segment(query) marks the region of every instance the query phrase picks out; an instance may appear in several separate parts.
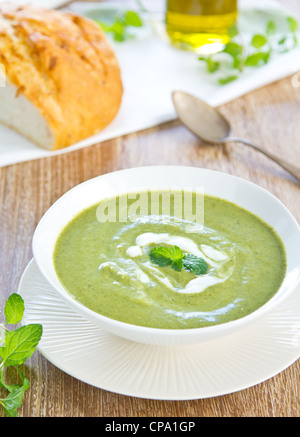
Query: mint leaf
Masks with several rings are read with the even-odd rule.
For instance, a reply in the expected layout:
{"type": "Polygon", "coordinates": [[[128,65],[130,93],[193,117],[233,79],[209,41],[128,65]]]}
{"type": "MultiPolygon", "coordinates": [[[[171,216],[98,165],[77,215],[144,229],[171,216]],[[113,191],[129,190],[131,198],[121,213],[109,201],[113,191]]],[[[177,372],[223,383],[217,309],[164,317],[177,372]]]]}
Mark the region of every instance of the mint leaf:
{"type": "Polygon", "coordinates": [[[210,73],[212,73],[218,70],[220,65],[220,62],[215,61],[210,57],[208,58],[207,59],[207,68],[210,73]]]}
{"type": "Polygon", "coordinates": [[[254,67],[260,65],[265,64],[268,62],[271,52],[269,51],[267,52],[258,52],[248,56],[245,60],[245,65],[248,66],[252,66],[254,67]]]}
{"type": "Polygon", "coordinates": [[[5,399],[0,399],[0,403],[3,405],[6,410],[11,410],[18,409],[22,404],[23,399],[25,391],[29,388],[30,384],[28,380],[26,378],[26,383],[12,390],[9,394],[5,399]]]}
{"type": "Polygon", "coordinates": [[[256,35],[254,35],[252,39],[251,44],[254,48],[258,48],[257,49],[262,47],[267,43],[267,39],[264,35],[258,34],[256,35]]]}
{"type": "Polygon", "coordinates": [[[223,78],[219,78],[218,82],[220,83],[218,84],[224,85],[229,83],[237,79],[239,77],[236,75],[230,75],[228,76],[223,78]]]}
{"type": "Polygon", "coordinates": [[[207,271],[208,266],[206,262],[203,258],[195,256],[196,255],[190,254],[185,254],[183,260],[183,267],[184,269],[192,271],[195,275],[205,274],[207,271]]]}
{"type": "Polygon", "coordinates": [[[172,261],[169,248],[161,246],[159,247],[155,247],[151,250],[150,254],[150,258],[153,263],[158,265],[161,266],[166,266],[171,265],[172,261]]]}
{"type": "Polygon", "coordinates": [[[126,40],[127,39],[126,28],[125,24],[124,23],[120,21],[116,21],[111,27],[110,31],[113,33],[113,37],[115,41],[122,42],[126,40]]]}
{"type": "Polygon", "coordinates": [[[178,258],[178,259],[172,261],[171,266],[172,269],[176,271],[181,271],[183,266],[183,263],[182,258],[178,258]]]}
{"type": "Polygon", "coordinates": [[[282,45],[287,41],[287,37],[286,36],[282,37],[278,42],[278,45],[282,45]]]}
{"type": "Polygon", "coordinates": [[[28,325],[22,326],[16,330],[7,332],[5,336],[5,346],[0,347],[0,355],[2,358],[2,364],[7,367],[8,366],[16,366],[24,363],[33,353],[41,338],[42,334],[42,326],[39,324],[30,324],[28,325]]]}
{"type": "Polygon", "coordinates": [[[150,254],[150,258],[152,262],[160,266],[169,266],[176,271],[181,271],[183,267],[184,269],[192,272],[197,275],[206,273],[208,267],[206,261],[202,258],[196,256],[192,254],[183,254],[182,250],[177,246],[168,247],[162,246],[152,248],[150,254]]]}
{"type": "Polygon", "coordinates": [[[298,43],[298,39],[296,35],[296,33],[293,37],[294,45],[295,47],[298,43]]]}
{"type": "Polygon", "coordinates": [[[232,41],[228,43],[224,46],[223,52],[235,57],[242,54],[243,50],[243,46],[235,42],[232,41]]]}
{"type": "Polygon", "coordinates": [[[239,57],[235,57],[234,59],[233,57],[233,68],[237,69],[241,72],[243,71],[244,65],[244,59],[239,57]]]}
{"type": "Polygon", "coordinates": [[[99,20],[95,20],[97,19],[93,20],[101,27],[104,32],[108,32],[111,31],[111,25],[108,24],[99,20]]]}
{"type": "Polygon", "coordinates": [[[177,246],[168,247],[162,246],[157,247],[153,247],[150,253],[150,258],[152,262],[160,266],[166,266],[170,265],[174,270],[179,271],[182,269],[182,259],[183,255],[181,249],[177,246]]]}
{"type": "Polygon", "coordinates": [[[207,70],[209,73],[213,73],[218,70],[220,66],[220,62],[213,60],[212,56],[205,57],[201,56],[198,59],[205,62],[207,67],[207,70]]]}
{"type": "Polygon", "coordinates": [[[126,24],[130,26],[137,27],[141,27],[143,26],[143,22],[138,13],[135,12],[131,10],[127,10],[124,15],[124,19],[126,24]]]}
{"type": "Polygon", "coordinates": [[[128,39],[133,38],[133,35],[127,30],[131,27],[143,27],[143,22],[138,13],[131,10],[127,10],[120,14],[116,14],[109,22],[105,21],[105,12],[104,15],[104,21],[95,18],[94,21],[101,27],[103,31],[107,33],[111,33],[114,40],[118,42],[122,42],[128,39]]]}
{"type": "Polygon", "coordinates": [[[225,85],[237,79],[244,70],[248,67],[260,67],[269,62],[271,55],[283,53],[293,49],[299,45],[298,35],[299,25],[298,20],[291,16],[284,17],[288,24],[287,28],[286,35],[282,35],[280,31],[277,27],[276,21],[270,15],[270,19],[265,21],[265,32],[257,33],[252,35],[249,43],[243,42],[242,35],[239,35],[237,26],[230,29],[228,34],[231,39],[220,52],[226,54],[233,59],[231,66],[225,56],[214,58],[207,56],[197,58],[206,62],[208,73],[214,73],[217,71],[223,71],[224,77],[217,76],[217,80],[220,85],[225,85]]]}
{"type": "Polygon", "coordinates": [[[238,28],[236,23],[232,25],[228,30],[228,36],[231,38],[233,38],[238,35],[238,28]]]}
{"type": "Polygon", "coordinates": [[[10,392],[6,398],[0,399],[0,403],[3,407],[7,417],[17,417],[18,413],[17,409],[21,407],[23,400],[25,391],[30,387],[30,383],[27,378],[25,378],[24,374],[17,368],[22,378],[22,384],[15,384],[10,386],[4,383],[1,373],[1,379],[0,384],[2,381],[2,386],[6,388],[10,392]]]}
{"type": "Polygon", "coordinates": [[[176,271],[181,271],[182,269],[183,261],[182,263],[183,254],[181,250],[178,246],[173,246],[172,249],[171,253],[172,259],[171,268],[176,271]]]}
{"type": "Polygon", "coordinates": [[[291,32],[294,33],[297,31],[298,27],[298,21],[294,18],[289,16],[288,18],[287,16],[287,21],[291,32]]]}
{"type": "MultiPolygon", "coordinates": [[[[9,394],[4,398],[0,399],[0,404],[3,408],[7,417],[18,417],[18,409],[22,403],[25,391],[29,388],[30,384],[28,380],[21,371],[18,366],[24,363],[33,353],[42,336],[42,325],[38,324],[33,324],[25,325],[13,330],[9,330],[4,324],[1,324],[1,331],[4,335],[3,340],[3,345],[0,349],[0,388],[6,389],[9,394]],[[22,384],[6,384],[4,376],[5,370],[9,367],[15,367],[22,379],[22,384]]],[[[4,312],[6,319],[6,324],[16,324],[22,321],[24,311],[24,302],[21,296],[16,293],[12,293],[8,298],[5,305],[4,312]]]]}
{"type": "Polygon", "coordinates": [[[16,409],[9,409],[9,405],[8,408],[6,408],[5,399],[2,400],[0,400],[0,405],[2,405],[4,409],[5,415],[6,413],[6,417],[18,417],[18,410],[16,409]]]}
{"type": "Polygon", "coordinates": [[[266,30],[267,35],[271,35],[275,34],[276,30],[277,27],[275,22],[273,20],[269,20],[271,21],[268,21],[267,25],[266,30]]]}
{"type": "Polygon", "coordinates": [[[24,311],[24,302],[22,298],[19,294],[15,293],[14,293],[9,296],[9,297],[6,302],[4,310],[4,314],[6,318],[6,324],[17,324],[22,320],[24,311]]]}

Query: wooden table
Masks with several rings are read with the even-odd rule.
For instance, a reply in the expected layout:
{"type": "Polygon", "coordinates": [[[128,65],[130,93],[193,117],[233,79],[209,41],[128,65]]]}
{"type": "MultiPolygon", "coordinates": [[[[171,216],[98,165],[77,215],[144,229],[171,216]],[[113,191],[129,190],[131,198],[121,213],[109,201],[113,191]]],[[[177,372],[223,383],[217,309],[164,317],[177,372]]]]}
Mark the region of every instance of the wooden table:
{"type": "MultiPolygon", "coordinates": [[[[8,295],[17,290],[19,280],[26,266],[32,257],[31,244],[33,233],[38,222],[47,209],[65,192],[76,185],[93,177],[113,171],[138,166],[163,164],[186,165],[223,171],[245,178],[270,191],[282,201],[300,223],[300,187],[289,174],[260,154],[242,145],[234,144],[210,146],[202,144],[178,122],[173,121],[142,132],[135,133],[61,155],[5,167],[0,169],[0,304],[1,311],[8,295]]],[[[31,383],[31,387],[26,393],[20,416],[25,417],[174,417],[295,417],[300,415],[300,385],[299,380],[300,364],[299,360],[281,373],[258,385],[235,393],[214,398],[188,401],[160,401],[135,398],[112,393],[90,386],[75,379],[57,368],[36,351],[24,370],[31,383]]],[[[292,79],[288,77],[224,105],[220,109],[231,121],[237,134],[262,145],[267,149],[295,163],[300,163],[300,88],[292,86],[292,79]]],[[[298,0],[281,1],[287,5],[300,17],[300,5],[298,0]]]]}

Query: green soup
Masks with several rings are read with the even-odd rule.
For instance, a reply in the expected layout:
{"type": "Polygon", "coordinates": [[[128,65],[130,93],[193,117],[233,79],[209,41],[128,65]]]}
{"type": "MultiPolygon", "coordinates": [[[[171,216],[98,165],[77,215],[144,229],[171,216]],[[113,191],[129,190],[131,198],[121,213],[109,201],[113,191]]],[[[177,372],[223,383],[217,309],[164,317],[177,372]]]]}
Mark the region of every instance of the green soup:
{"type": "MultiPolygon", "coordinates": [[[[214,325],[238,319],[254,311],[263,305],[277,292],[284,278],[286,269],[286,258],[282,241],[273,229],[256,216],[232,203],[214,197],[204,196],[204,227],[194,221],[167,215],[147,214],[137,215],[130,220],[110,220],[101,223],[97,214],[99,205],[95,205],[83,211],[64,228],[57,241],[54,253],[54,263],[57,274],[63,286],[75,299],[94,311],[103,315],[120,321],[149,327],[175,329],[196,328],[214,325]],[[192,254],[206,261],[207,269],[204,274],[196,274],[190,270],[175,270],[169,265],[161,266],[152,262],[149,254],[152,247],[178,247],[186,254],[192,254]]],[[[127,205],[129,211],[130,201],[127,205]]]]}

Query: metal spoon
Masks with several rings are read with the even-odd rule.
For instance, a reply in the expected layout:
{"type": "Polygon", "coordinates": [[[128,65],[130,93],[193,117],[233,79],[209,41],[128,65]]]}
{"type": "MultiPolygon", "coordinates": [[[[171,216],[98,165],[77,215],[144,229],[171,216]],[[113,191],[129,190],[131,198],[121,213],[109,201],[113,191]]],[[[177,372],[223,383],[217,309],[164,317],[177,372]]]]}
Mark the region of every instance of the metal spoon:
{"type": "Polygon", "coordinates": [[[205,142],[216,144],[216,143],[239,142],[251,147],[255,149],[271,159],[289,172],[300,182],[300,168],[293,165],[257,146],[244,139],[230,137],[231,128],[229,123],[218,110],[196,97],[183,91],[175,90],[172,94],[173,101],[179,120],[194,134],[205,142]]]}

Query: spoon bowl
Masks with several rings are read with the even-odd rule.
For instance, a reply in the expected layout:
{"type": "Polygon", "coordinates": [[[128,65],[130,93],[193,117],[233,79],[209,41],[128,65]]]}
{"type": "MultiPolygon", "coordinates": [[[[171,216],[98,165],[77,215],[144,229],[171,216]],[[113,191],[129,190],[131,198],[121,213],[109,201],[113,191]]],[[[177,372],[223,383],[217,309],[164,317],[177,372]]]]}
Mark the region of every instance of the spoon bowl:
{"type": "Polygon", "coordinates": [[[173,103],[179,119],[190,131],[203,141],[209,143],[214,144],[232,142],[239,142],[251,147],[260,152],[275,162],[291,174],[300,182],[300,168],[295,166],[288,162],[270,153],[264,149],[258,146],[253,144],[247,140],[239,138],[230,137],[231,128],[230,124],[222,114],[218,110],[199,98],[183,91],[175,90],[172,94],[173,103]]]}
{"type": "Polygon", "coordinates": [[[172,95],[174,105],[178,116],[181,122],[198,137],[204,141],[210,143],[217,143],[226,141],[231,131],[231,128],[228,122],[220,112],[205,102],[196,97],[185,92],[175,90],[172,95]]]}

